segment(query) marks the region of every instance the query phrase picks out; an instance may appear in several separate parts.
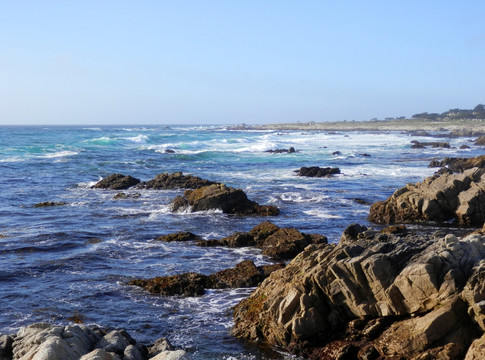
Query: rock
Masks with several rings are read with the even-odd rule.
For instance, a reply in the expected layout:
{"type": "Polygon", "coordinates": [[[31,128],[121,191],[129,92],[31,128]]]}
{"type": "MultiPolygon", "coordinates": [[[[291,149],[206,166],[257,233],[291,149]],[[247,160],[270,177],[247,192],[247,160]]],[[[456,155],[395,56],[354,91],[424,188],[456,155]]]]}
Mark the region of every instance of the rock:
{"type": "Polygon", "coordinates": [[[167,350],[159,354],[152,358],[150,359],[153,360],[179,360],[184,358],[186,354],[187,353],[183,350],[179,350],[171,351],[167,350]]]}
{"type": "Polygon", "coordinates": [[[389,234],[386,242],[379,241],[379,233],[372,239],[361,240],[358,235],[367,231],[353,225],[353,233],[351,242],[311,245],[298,255],[283,269],[273,273],[247,298],[235,307],[233,332],[236,336],[298,352],[303,356],[313,353],[328,354],[343,354],[349,352],[351,358],[375,358],[435,359],[458,359],[464,357],[472,341],[485,331],[477,326],[484,313],[481,308],[485,274],[485,237],[476,234],[460,239],[451,234],[437,240],[433,236],[412,234],[389,234]]]}
{"type": "Polygon", "coordinates": [[[112,174],[95,184],[92,188],[102,189],[106,189],[121,190],[127,189],[140,183],[140,180],[129,176],[125,176],[121,174],[112,174]]]}
{"type": "Polygon", "coordinates": [[[339,151],[334,151],[333,153],[332,151],[332,156],[340,156],[342,153],[339,151]]]}
{"type": "Polygon", "coordinates": [[[465,358],[465,360],[483,360],[483,359],[485,352],[485,333],[481,338],[477,339],[472,343],[467,352],[465,358]]]}
{"type": "Polygon", "coordinates": [[[206,186],[193,190],[189,190],[185,191],[184,196],[175,198],[172,202],[172,211],[189,210],[193,212],[213,210],[218,209],[227,214],[248,215],[273,216],[279,214],[278,208],[270,205],[261,205],[248,199],[246,194],[240,189],[236,189],[220,184],[213,184],[215,185],[206,186]]]}
{"type": "Polygon", "coordinates": [[[123,356],[123,360],[143,360],[147,359],[148,353],[148,352],[145,346],[137,345],[128,345],[124,350],[123,356]]]}
{"type": "Polygon", "coordinates": [[[293,228],[280,228],[270,222],[263,222],[256,226],[247,233],[238,232],[228,237],[218,240],[212,240],[206,241],[200,240],[197,244],[200,246],[221,246],[238,247],[255,246],[261,249],[263,254],[278,259],[288,260],[293,258],[307,246],[311,244],[326,243],[327,239],[325,236],[317,234],[308,234],[302,233],[293,228]]]}
{"type": "Polygon", "coordinates": [[[139,286],[143,288],[150,293],[159,295],[168,296],[177,295],[194,296],[203,295],[208,282],[207,276],[205,275],[194,273],[184,273],[184,274],[169,276],[157,277],[150,279],[140,279],[132,280],[127,284],[139,286]]]}
{"type": "Polygon", "coordinates": [[[168,339],[164,338],[161,338],[156,340],[156,341],[153,345],[148,348],[148,352],[150,356],[150,358],[164,351],[169,350],[171,351],[176,349],[171,345],[171,344],[168,339]]]}
{"type": "Polygon", "coordinates": [[[340,169],[336,168],[327,167],[323,168],[318,167],[314,166],[316,167],[302,167],[298,170],[294,171],[296,172],[298,176],[315,177],[331,177],[331,176],[336,174],[340,174],[340,169]]]}
{"type": "Polygon", "coordinates": [[[451,147],[449,143],[445,142],[420,142],[416,140],[411,141],[412,145],[411,148],[415,149],[428,148],[426,147],[439,148],[449,148],[451,147]]]}
{"type": "Polygon", "coordinates": [[[427,167],[445,167],[450,170],[454,173],[462,173],[466,170],[476,167],[481,168],[485,168],[485,155],[481,155],[483,156],[479,156],[471,158],[461,158],[447,157],[440,161],[436,160],[431,162],[427,167]]]}
{"type": "Polygon", "coordinates": [[[63,202],[59,202],[47,201],[48,202],[43,202],[35,204],[34,205],[35,208],[44,207],[50,207],[66,205],[68,203],[63,202]]]}
{"type": "Polygon", "coordinates": [[[483,204],[485,199],[485,177],[485,168],[471,168],[460,174],[444,174],[426,178],[422,183],[410,184],[396,191],[387,200],[375,203],[370,207],[369,216],[369,221],[380,223],[412,223],[426,221],[446,222],[452,220],[467,226],[482,226],[485,220],[485,208],[483,204]]]}
{"type": "Polygon", "coordinates": [[[358,239],[358,235],[363,232],[367,230],[367,227],[359,225],[360,224],[350,224],[344,231],[340,239],[340,243],[350,243],[358,239]]]}
{"type": "Polygon", "coordinates": [[[162,173],[158,175],[153,179],[146,182],[140,184],[139,188],[153,189],[157,190],[164,189],[197,189],[201,187],[212,185],[218,183],[211,181],[195,176],[189,175],[185,175],[181,172],[171,173],[173,174],[166,173],[162,173]]]}
{"type": "Polygon", "coordinates": [[[289,149],[282,149],[268,150],[265,152],[274,153],[295,153],[296,151],[294,147],[290,147],[289,149]]]}
{"type": "Polygon", "coordinates": [[[479,146],[485,145],[485,135],[483,135],[481,136],[475,140],[475,145],[481,145],[479,146]]]}
{"type": "Polygon", "coordinates": [[[96,348],[102,349],[108,352],[115,353],[122,355],[126,347],[130,345],[134,345],[136,343],[126,331],[122,330],[113,330],[107,334],[96,344],[96,348]]]}
{"type": "Polygon", "coordinates": [[[12,345],[14,340],[11,336],[7,335],[1,335],[0,338],[0,359],[11,359],[12,357],[12,345]]]}
{"type": "Polygon", "coordinates": [[[106,350],[100,349],[96,349],[91,352],[81,357],[79,360],[121,360],[121,358],[117,355],[113,353],[105,351],[106,350]]]}
{"type": "Polygon", "coordinates": [[[140,193],[136,193],[128,194],[121,192],[119,193],[118,193],[112,198],[116,200],[125,199],[136,199],[140,197],[141,195],[140,193]]]}
{"type": "Polygon", "coordinates": [[[158,241],[166,242],[183,241],[190,241],[199,240],[200,238],[196,235],[190,232],[176,232],[178,233],[174,233],[161,236],[156,239],[158,241]]]}
{"type": "Polygon", "coordinates": [[[464,144],[460,146],[459,149],[463,149],[461,150],[466,149],[470,149],[470,146],[469,146],[465,144],[464,144]]]}
{"type": "Polygon", "coordinates": [[[192,296],[203,295],[207,288],[217,289],[230,288],[240,288],[257,286],[261,282],[274,271],[275,271],[285,266],[280,264],[258,267],[250,260],[246,260],[236,265],[236,267],[220,271],[207,276],[202,274],[192,273],[187,273],[178,275],[162,277],[158,277],[150,279],[132,280],[128,284],[139,286],[151,293],[167,296],[174,295],[179,295],[192,296]]]}

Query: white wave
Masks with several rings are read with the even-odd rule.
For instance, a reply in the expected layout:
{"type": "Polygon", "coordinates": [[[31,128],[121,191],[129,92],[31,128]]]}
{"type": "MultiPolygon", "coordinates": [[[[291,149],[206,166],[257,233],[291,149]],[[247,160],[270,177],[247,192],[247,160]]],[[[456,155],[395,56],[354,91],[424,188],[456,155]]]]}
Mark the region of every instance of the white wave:
{"type": "Polygon", "coordinates": [[[276,197],[271,199],[280,200],[285,202],[302,203],[317,203],[322,202],[326,200],[328,200],[329,197],[325,195],[321,194],[304,194],[296,192],[287,192],[276,195],[276,197]]]}
{"type": "Polygon", "coordinates": [[[53,153],[46,154],[44,155],[39,155],[35,157],[39,158],[56,158],[72,156],[76,155],[80,152],[67,150],[65,151],[61,151],[53,153]]]}
{"type": "Polygon", "coordinates": [[[324,210],[320,209],[310,209],[312,210],[303,211],[305,214],[313,216],[324,219],[340,219],[343,217],[339,215],[332,214],[324,210]]]}
{"type": "Polygon", "coordinates": [[[132,137],[127,137],[123,139],[126,140],[130,142],[139,144],[141,143],[145,143],[148,141],[149,137],[146,135],[140,135],[132,137]]]}

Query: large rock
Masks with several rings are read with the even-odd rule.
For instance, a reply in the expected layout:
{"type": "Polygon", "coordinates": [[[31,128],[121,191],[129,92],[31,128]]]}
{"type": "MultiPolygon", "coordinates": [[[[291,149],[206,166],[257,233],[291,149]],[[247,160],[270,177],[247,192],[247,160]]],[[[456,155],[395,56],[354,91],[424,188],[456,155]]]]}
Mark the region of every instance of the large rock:
{"type": "Polygon", "coordinates": [[[409,223],[425,221],[433,221],[442,222],[454,220],[463,225],[481,227],[485,221],[485,176],[485,168],[474,168],[466,170],[460,174],[445,174],[432,176],[417,184],[409,184],[395,192],[386,200],[375,203],[370,207],[369,220],[378,223],[409,223]]]}
{"type": "Polygon", "coordinates": [[[440,239],[432,236],[398,235],[386,234],[385,242],[378,233],[374,240],[360,240],[358,235],[355,240],[347,243],[310,245],[283,269],[272,273],[251,295],[236,306],[234,313],[235,325],[233,331],[235,335],[257,342],[266,343],[305,354],[311,353],[330,354],[332,349],[339,349],[356,359],[377,358],[376,354],[388,358],[419,359],[426,354],[422,359],[435,358],[452,359],[463,358],[471,342],[483,332],[475,322],[480,316],[470,315],[469,306],[462,293],[466,284],[475,304],[474,313],[481,313],[476,304],[480,299],[481,280],[467,282],[477,271],[475,266],[485,255],[485,237],[475,234],[460,240],[453,234],[440,239]]]}
{"type": "Polygon", "coordinates": [[[476,167],[481,168],[485,168],[485,155],[481,155],[483,156],[479,156],[471,158],[465,158],[447,157],[442,160],[434,160],[427,166],[431,168],[435,167],[439,167],[443,168],[444,167],[454,173],[461,173],[466,170],[476,167]]]}
{"type": "Polygon", "coordinates": [[[485,145],[485,135],[483,135],[481,136],[475,140],[475,145],[485,145]]]}
{"type": "Polygon", "coordinates": [[[288,260],[293,258],[307,246],[311,244],[323,243],[327,243],[327,237],[317,234],[305,234],[293,228],[281,228],[270,222],[262,222],[248,232],[238,232],[219,240],[198,241],[198,246],[217,246],[240,247],[256,246],[261,249],[263,254],[277,259],[288,260]]]}
{"type": "Polygon", "coordinates": [[[140,180],[136,178],[130,176],[126,176],[121,174],[112,174],[96,183],[92,188],[107,189],[118,190],[122,190],[127,189],[140,183],[140,180]]]}
{"type": "Polygon", "coordinates": [[[189,175],[185,175],[181,172],[177,172],[171,174],[167,173],[163,173],[158,175],[153,179],[143,183],[141,183],[139,187],[149,189],[179,189],[177,188],[186,189],[196,189],[201,187],[216,184],[218,183],[211,181],[195,176],[189,175]]]}
{"type": "Polygon", "coordinates": [[[180,196],[173,200],[172,205],[173,211],[189,210],[193,212],[213,210],[222,210],[222,212],[227,214],[248,215],[256,215],[267,216],[278,215],[279,211],[277,207],[269,205],[261,205],[248,199],[246,194],[240,189],[235,189],[219,183],[214,185],[206,186],[193,190],[187,190],[182,197],[180,196]]]}

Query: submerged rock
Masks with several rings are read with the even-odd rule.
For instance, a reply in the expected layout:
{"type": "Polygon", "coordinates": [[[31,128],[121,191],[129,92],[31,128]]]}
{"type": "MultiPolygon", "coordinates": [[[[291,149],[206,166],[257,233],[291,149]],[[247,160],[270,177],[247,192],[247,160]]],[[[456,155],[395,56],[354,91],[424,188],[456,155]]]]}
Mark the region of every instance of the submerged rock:
{"type": "Polygon", "coordinates": [[[294,147],[290,147],[289,149],[280,149],[268,150],[265,152],[274,153],[295,153],[296,151],[294,147]]]}
{"type": "Polygon", "coordinates": [[[296,172],[298,176],[315,177],[331,177],[331,176],[336,174],[340,174],[340,169],[338,168],[327,167],[323,168],[315,166],[313,167],[302,167],[298,170],[294,171],[296,172]]]}
{"type": "Polygon", "coordinates": [[[140,180],[131,176],[127,176],[120,174],[112,174],[96,183],[92,188],[103,189],[122,190],[127,189],[140,183],[140,180]]]}
{"type": "Polygon", "coordinates": [[[157,277],[150,279],[131,280],[128,284],[139,286],[153,294],[168,296],[175,295],[195,296],[204,294],[205,289],[213,289],[236,288],[254,287],[258,285],[272,272],[285,266],[280,264],[261,266],[257,267],[251,260],[247,260],[238,264],[233,268],[223,270],[210,275],[206,275],[195,273],[187,273],[171,276],[157,277]]]}
{"type": "Polygon", "coordinates": [[[218,209],[227,214],[246,215],[275,216],[279,214],[278,208],[271,205],[261,205],[248,199],[246,194],[240,189],[236,189],[220,184],[213,184],[215,185],[206,186],[193,190],[187,190],[183,196],[179,196],[172,201],[172,211],[188,210],[193,212],[213,210],[218,209]]]}
{"type": "Polygon", "coordinates": [[[369,213],[369,220],[378,223],[410,223],[424,221],[446,222],[453,220],[463,225],[481,227],[485,221],[485,168],[478,168],[474,167],[459,174],[451,174],[447,173],[427,178],[423,182],[415,184],[409,184],[398,190],[386,200],[375,203],[371,206],[369,213]]]}
{"type": "Polygon", "coordinates": [[[46,201],[47,202],[43,202],[34,204],[35,209],[36,208],[45,207],[51,207],[67,205],[68,204],[64,202],[60,202],[46,201]]]}
{"type": "Polygon", "coordinates": [[[449,148],[451,147],[449,143],[445,142],[420,142],[416,140],[411,141],[412,145],[411,148],[415,149],[428,148],[426,147],[439,148],[449,148]]]}
{"type": "Polygon", "coordinates": [[[312,358],[338,358],[336,354],[345,354],[353,359],[386,358],[407,359],[434,358],[453,359],[464,358],[467,352],[484,345],[478,341],[470,348],[471,343],[483,334],[485,287],[484,265],[485,237],[474,235],[460,239],[452,234],[440,239],[409,234],[404,236],[389,235],[387,241],[371,240],[356,240],[349,243],[312,245],[308,247],[284,268],[273,273],[247,298],[235,306],[233,334],[256,342],[273,345],[312,358]]]}

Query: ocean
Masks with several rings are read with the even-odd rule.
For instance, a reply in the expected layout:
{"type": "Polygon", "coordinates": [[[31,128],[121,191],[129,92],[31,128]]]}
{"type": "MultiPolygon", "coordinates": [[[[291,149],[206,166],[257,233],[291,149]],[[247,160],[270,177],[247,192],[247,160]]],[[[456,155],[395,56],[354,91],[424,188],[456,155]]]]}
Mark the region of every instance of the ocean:
{"type": "Polygon", "coordinates": [[[473,138],[438,138],[395,132],[362,132],[238,131],[219,126],[161,126],[31,127],[9,126],[0,129],[0,334],[13,334],[21,327],[36,322],[70,324],[75,319],[104,327],[124,328],[138,341],[147,344],[166,336],[174,346],[185,349],[191,359],[266,359],[274,357],[231,336],[232,316],[231,307],[250,294],[253,289],[210,290],[200,297],[165,297],[152,295],[137,287],[128,285],[129,280],[193,272],[208,274],[228,268],[243,260],[250,259],[258,265],[273,263],[255,248],[200,248],[191,243],[163,243],[154,240],[159,236],[180,231],[190,231],[206,239],[218,239],[239,231],[248,231],[260,222],[268,220],[281,227],[293,227],[305,233],[318,233],[327,236],[330,242],[337,242],[343,230],[353,222],[376,228],[366,220],[370,203],[385,199],[399,187],[422,180],[437,171],[428,167],[429,161],[451,156],[468,157],[483,154],[483,150],[473,144],[473,138]],[[139,192],[140,196],[117,200],[112,197],[120,191],[91,189],[96,182],[113,173],[121,173],[147,181],[164,172],[170,173],[178,171],[243,189],[251,200],[277,206],[282,214],[271,218],[231,216],[217,211],[198,213],[171,213],[169,203],[185,190],[125,190],[127,194],[139,192]],[[342,173],[329,178],[297,177],[295,171],[304,166],[338,167],[342,173]],[[411,149],[411,141],[449,141],[451,148],[411,149]],[[63,206],[35,207],[38,202],[63,202],[63,206]],[[296,153],[271,153],[267,150],[295,148],[296,153]],[[470,149],[459,149],[466,144],[470,149]]]}

